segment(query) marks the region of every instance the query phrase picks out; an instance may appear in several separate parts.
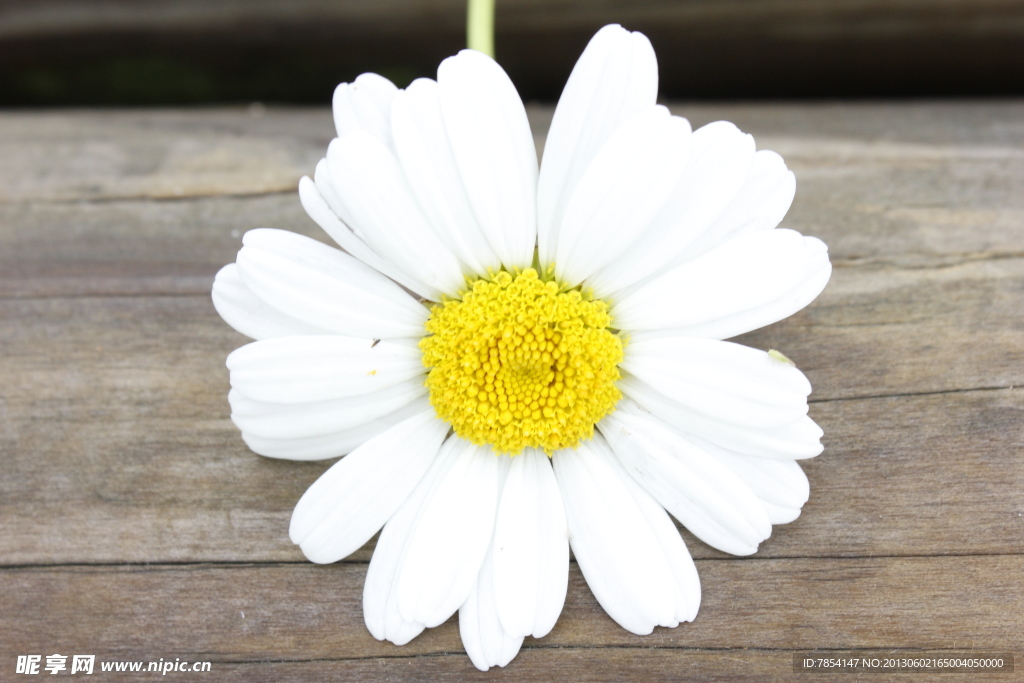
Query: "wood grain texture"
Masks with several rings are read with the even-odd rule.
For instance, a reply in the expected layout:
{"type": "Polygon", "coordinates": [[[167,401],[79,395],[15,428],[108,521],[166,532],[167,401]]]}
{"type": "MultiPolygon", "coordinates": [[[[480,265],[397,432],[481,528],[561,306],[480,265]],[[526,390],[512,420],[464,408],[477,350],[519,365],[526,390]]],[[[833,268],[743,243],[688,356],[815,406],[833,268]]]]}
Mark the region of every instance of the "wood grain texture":
{"type": "MultiPolygon", "coordinates": [[[[1024,558],[1016,555],[933,558],[847,558],[699,560],[704,597],[697,620],[674,629],[658,628],[648,637],[627,633],[603,613],[575,565],[571,568],[569,596],[556,628],[545,639],[527,641],[530,647],[604,647],[730,649],[741,643],[752,649],[875,649],[897,644],[906,649],[948,649],[968,646],[984,651],[1024,647],[1024,633],[1006,639],[1024,607],[1024,558]],[[949,622],[975,624],[969,644],[950,641],[949,622]]],[[[144,567],[101,567],[75,566],[2,570],[4,613],[23,614],[38,610],[40,632],[77,652],[91,646],[127,659],[142,658],[158,629],[164,634],[162,657],[201,652],[223,660],[265,657],[273,660],[392,657],[461,651],[456,617],[400,648],[374,639],[362,626],[362,585],[367,569],[363,562],[321,568],[307,563],[295,565],[151,565],[144,567]],[[137,627],[134,633],[96,629],[95,625],[130,621],[137,627]]],[[[32,651],[45,646],[36,633],[17,633],[16,651],[32,651]]]]}
{"type": "MultiPolygon", "coordinates": [[[[740,339],[751,346],[781,349],[804,369],[813,383],[811,414],[825,429],[825,454],[804,464],[813,492],[800,520],[775,530],[753,558],[728,558],[683,532],[701,573],[704,601],[696,623],[639,639],[605,617],[573,564],[567,608],[551,637],[531,642],[508,669],[480,676],[465,657],[453,620],[399,649],[373,640],[362,625],[360,595],[373,542],[337,566],[310,566],[286,537],[294,502],[328,464],[271,461],[248,452],[228,417],[225,355],[246,340],[219,321],[207,294],[216,269],[233,259],[245,229],[275,226],[326,239],[304,215],[292,190],[300,174],[309,173],[332,134],[326,110],[78,112],[0,113],[0,293],[0,521],[0,671],[14,671],[10,653],[94,652],[102,659],[208,658],[219,680],[551,680],[792,680],[792,652],[815,648],[964,649],[1023,652],[1024,571],[1024,202],[1024,104],[677,106],[695,125],[728,118],[783,155],[798,177],[798,197],[784,224],[827,241],[836,271],[824,295],[795,317],[740,339]]],[[[533,108],[534,131],[544,131],[551,110],[533,108]]],[[[813,680],[855,680],[848,673],[813,680]]]]}
{"type": "MultiPolygon", "coordinates": [[[[237,560],[300,560],[302,556],[287,538],[288,517],[297,499],[329,463],[292,463],[261,458],[248,451],[228,416],[226,354],[246,340],[221,323],[206,295],[8,299],[0,302],[0,335],[6,354],[4,450],[13,454],[0,508],[10,524],[3,563],[237,560]]],[[[1004,374],[988,374],[984,353],[961,360],[958,342],[949,328],[933,327],[897,348],[914,361],[879,360],[877,351],[908,332],[892,325],[819,324],[813,309],[749,340],[757,346],[783,348],[805,367],[818,393],[832,393],[831,399],[812,403],[810,414],[824,426],[827,455],[804,464],[812,483],[812,498],[798,522],[777,528],[760,552],[775,556],[939,554],[965,550],[992,553],[1024,551],[1024,507],[1017,492],[1024,490],[1024,459],[1005,457],[1006,444],[1024,442],[1024,390],[1007,387],[1024,384],[1023,364],[989,363],[1004,374]],[[959,380],[964,388],[1006,382],[1004,389],[909,395],[940,380],[959,380]],[[916,386],[902,383],[914,373],[933,368],[943,371],[916,386]],[[935,344],[936,335],[945,335],[949,343],[935,344]],[[936,485],[950,488],[937,498],[936,485]]],[[[1001,341],[1006,330],[976,336],[974,346],[1015,357],[1022,345],[1001,341]]],[[[994,312],[982,329],[1013,319],[1014,308],[994,312]]],[[[699,542],[689,542],[698,557],[718,555],[699,542]]],[[[1022,278],[1004,280],[1019,292],[1022,278]]],[[[869,299],[852,310],[882,304],[869,299]]],[[[981,296],[969,305],[984,307],[981,296]]]]}

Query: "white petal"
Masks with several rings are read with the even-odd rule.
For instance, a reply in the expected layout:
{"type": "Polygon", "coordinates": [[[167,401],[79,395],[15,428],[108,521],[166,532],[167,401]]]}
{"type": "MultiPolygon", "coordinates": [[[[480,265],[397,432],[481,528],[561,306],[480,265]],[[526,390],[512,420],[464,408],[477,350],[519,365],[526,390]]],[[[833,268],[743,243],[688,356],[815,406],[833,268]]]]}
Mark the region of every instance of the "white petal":
{"type": "Polygon", "coordinates": [[[691,127],[684,118],[670,116],[665,107],[653,106],[643,110],[619,128],[597,154],[573,193],[558,231],[555,265],[557,278],[571,285],[577,285],[597,269],[605,266],[635,241],[642,239],[643,233],[671,195],[685,168],[691,127]]]}
{"type": "Polygon", "coordinates": [[[493,574],[493,546],[488,551],[482,564],[478,578],[466,601],[459,609],[459,621],[460,633],[464,647],[473,664],[481,671],[486,671],[493,666],[504,667],[512,660],[521,648],[524,638],[509,635],[504,631],[496,610],[493,574]]]}
{"type": "Polygon", "coordinates": [[[701,600],[701,590],[699,578],[695,565],[676,527],[663,507],[654,500],[626,471],[618,461],[613,459],[609,462],[617,469],[622,480],[630,490],[636,503],[643,513],[652,531],[656,536],[672,572],[676,588],[675,617],[678,621],[692,622],[698,612],[701,600]]]}
{"type": "Polygon", "coordinates": [[[333,140],[328,149],[328,166],[335,190],[351,217],[350,223],[356,234],[386,260],[407,271],[417,280],[434,289],[428,298],[437,301],[441,292],[454,296],[464,284],[464,278],[457,259],[433,231],[420,209],[398,161],[388,148],[371,136],[358,132],[333,140]]]}
{"type": "Polygon", "coordinates": [[[568,533],[561,496],[548,457],[536,449],[527,449],[514,458],[502,492],[494,531],[494,587],[498,613],[504,631],[509,635],[540,638],[548,634],[555,624],[564,604],[567,589],[569,557],[568,533]]]}
{"type": "Polygon", "coordinates": [[[631,408],[628,401],[620,403],[616,411],[603,420],[600,428],[622,466],[643,488],[696,536],[713,547],[735,555],[748,555],[756,552],[758,544],[771,534],[771,524],[757,498],[746,484],[726,466],[654,418],[631,408]]]}
{"type": "Polygon", "coordinates": [[[303,322],[271,306],[254,294],[241,278],[236,263],[225,265],[217,274],[212,289],[212,298],[215,309],[225,321],[238,332],[257,340],[294,335],[304,335],[325,334],[330,333],[321,327],[303,322]]]}
{"type": "Polygon", "coordinates": [[[404,619],[399,612],[396,587],[398,577],[402,571],[405,552],[410,538],[419,518],[420,511],[440,474],[448,469],[455,453],[450,448],[439,452],[428,470],[410,495],[386,524],[379,537],[368,569],[363,592],[363,610],[365,623],[373,636],[379,640],[389,640],[397,645],[404,645],[426,628],[422,623],[410,622],[404,619]]]}
{"type": "Polygon", "coordinates": [[[679,332],[699,337],[714,339],[725,339],[761,328],[789,317],[809,305],[824,289],[830,278],[832,270],[831,264],[826,262],[816,269],[810,272],[799,285],[772,301],[758,307],[739,312],[687,328],[677,328],[679,332]]]}
{"type": "Polygon", "coordinates": [[[587,282],[602,296],[610,296],[629,286],[642,281],[677,263],[688,247],[713,224],[739,190],[751,166],[755,151],[754,138],[741,132],[732,123],[716,122],[702,127],[693,133],[687,167],[674,192],[642,239],[622,253],[619,258],[593,275],[587,282]]]}
{"type": "Polygon", "coordinates": [[[800,516],[801,508],[785,508],[762,500],[761,503],[773,525],[789,524],[800,516]]]}
{"type": "Polygon", "coordinates": [[[632,331],[651,330],[674,330],[680,336],[727,338],[779,320],[800,309],[792,307],[797,303],[808,304],[823,288],[831,269],[825,245],[815,238],[804,237],[791,230],[779,229],[754,233],[733,239],[696,259],[665,272],[617,301],[611,312],[618,327],[632,331]]]}
{"type": "Polygon", "coordinates": [[[392,281],[353,257],[305,236],[283,230],[259,229],[246,232],[237,260],[239,271],[244,281],[256,295],[276,308],[310,324],[326,328],[335,334],[376,338],[412,336],[421,337],[424,333],[424,324],[429,314],[426,308],[392,281]]]}
{"type": "Polygon", "coordinates": [[[316,168],[316,182],[304,176],[300,181],[299,187],[300,200],[306,212],[331,238],[350,254],[376,270],[423,297],[432,290],[391,263],[384,260],[347,226],[341,217],[344,212],[333,188],[333,181],[330,177],[326,159],[321,159],[316,168]]]}
{"type": "Polygon", "coordinates": [[[426,472],[435,457],[448,430],[448,424],[437,419],[432,410],[427,410],[405,421],[365,443],[328,469],[306,492],[299,501],[292,515],[289,533],[291,540],[300,546],[307,558],[316,563],[332,563],[344,558],[362,546],[382,527],[409,495],[426,472]]]}
{"type": "Polygon", "coordinates": [[[390,111],[393,99],[398,91],[397,87],[387,79],[374,73],[364,73],[355,79],[353,83],[343,83],[338,85],[334,93],[333,102],[333,114],[338,137],[343,137],[356,131],[361,131],[371,135],[387,146],[392,146],[390,124],[390,111]]]}
{"type": "Polygon", "coordinates": [[[315,172],[315,180],[305,176],[299,180],[299,190],[300,200],[306,213],[340,246],[355,257],[378,270],[383,261],[368,245],[355,235],[345,221],[351,219],[334,190],[326,158],[322,158],[317,164],[315,172]]]}
{"type": "Polygon", "coordinates": [[[678,626],[675,578],[663,551],[658,537],[651,528],[623,478],[610,462],[613,457],[599,434],[591,440],[583,443],[574,450],[558,450],[553,457],[554,470],[565,505],[570,544],[581,570],[597,600],[613,620],[632,633],[646,636],[658,625],[671,627],[678,626]]]}
{"type": "Polygon", "coordinates": [[[737,453],[693,436],[688,438],[703,450],[715,457],[739,476],[761,500],[785,508],[799,510],[809,498],[810,486],[807,476],[796,461],[763,458],[737,453]]]}
{"type": "Polygon", "coordinates": [[[444,123],[437,82],[427,79],[418,79],[396,96],[392,111],[393,132],[397,154],[414,193],[424,213],[439,236],[467,268],[467,274],[485,274],[490,269],[500,269],[500,260],[488,243],[477,221],[463,185],[444,123]]]}
{"type": "Polygon", "coordinates": [[[231,386],[253,399],[277,403],[303,403],[356,396],[387,388],[408,381],[424,373],[420,352],[413,341],[400,339],[383,341],[330,335],[282,337],[254,342],[237,349],[228,356],[226,364],[230,371],[231,386]]]}
{"type": "Polygon", "coordinates": [[[791,206],[795,194],[796,184],[795,176],[787,167],[781,156],[771,150],[760,150],[755,155],[749,172],[742,186],[727,208],[707,231],[700,236],[680,257],[680,261],[690,260],[734,237],[753,232],[773,229],[778,226],[791,206]]]}
{"type": "Polygon", "coordinates": [[[450,438],[441,450],[454,452],[446,470],[440,473],[422,506],[405,552],[403,570],[398,578],[396,588],[399,611],[404,619],[434,627],[444,622],[465,602],[476,579],[491,539],[498,499],[499,458],[487,448],[481,448],[459,438],[450,438]]]}
{"type": "Polygon", "coordinates": [[[652,339],[636,334],[630,341],[621,368],[659,392],[696,413],[745,428],[763,429],[788,425],[806,415],[808,410],[807,397],[811,390],[810,382],[795,366],[771,358],[766,352],[730,342],[673,336],[652,339]]]}
{"type": "Polygon", "coordinates": [[[566,209],[577,185],[598,152],[621,124],[642,110],[655,104],[658,84],[658,69],[654,51],[646,37],[639,33],[631,33],[617,25],[608,25],[596,33],[578,60],[559,99],[546,140],[538,187],[537,203],[539,256],[542,264],[554,261],[559,227],[566,209]]]}
{"type": "Polygon", "coordinates": [[[443,117],[462,182],[481,229],[494,252],[507,268],[526,268],[532,263],[536,241],[536,207],[537,157],[524,106],[506,72],[492,59],[474,50],[464,50],[457,55],[444,60],[438,68],[438,80],[443,117]]]}
{"type": "Polygon", "coordinates": [[[382,390],[345,398],[305,403],[277,403],[253,399],[232,388],[228,396],[232,408],[231,419],[240,430],[249,434],[271,439],[296,439],[327,435],[355,429],[370,422],[391,414],[426,394],[427,390],[422,381],[410,380],[382,390]]]}
{"type": "Polygon", "coordinates": [[[695,412],[655,390],[647,384],[627,374],[617,384],[621,391],[635,401],[645,410],[660,418],[676,430],[687,435],[695,435],[728,449],[741,453],[762,457],[784,459],[798,459],[814,457],[823,451],[820,441],[823,431],[806,415],[790,425],[769,429],[737,429],[735,424],[715,420],[695,412]]]}
{"type": "MultiPolygon", "coordinates": [[[[319,160],[315,168],[313,182],[319,194],[334,215],[343,222],[346,229],[351,232],[353,220],[351,213],[342,201],[337,189],[338,185],[331,174],[330,165],[326,157],[319,160]]],[[[357,237],[358,243],[365,244],[357,237]]],[[[344,247],[345,245],[339,242],[344,247]]]]}
{"type": "Polygon", "coordinates": [[[381,417],[346,430],[322,435],[291,438],[270,438],[259,436],[243,431],[242,438],[255,453],[268,457],[300,461],[331,459],[347,454],[371,439],[413,416],[432,409],[426,397],[413,401],[398,410],[381,417]]]}

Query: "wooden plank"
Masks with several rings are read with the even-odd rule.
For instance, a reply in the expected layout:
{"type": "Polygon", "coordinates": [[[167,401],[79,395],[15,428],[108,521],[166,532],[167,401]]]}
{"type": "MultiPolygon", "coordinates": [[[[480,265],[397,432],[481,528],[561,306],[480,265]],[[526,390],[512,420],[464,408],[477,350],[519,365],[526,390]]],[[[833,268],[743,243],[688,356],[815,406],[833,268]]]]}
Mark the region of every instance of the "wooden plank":
{"type": "Polygon", "coordinates": [[[1018,386],[1024,364],[1024,341],[1017,321],[1024,297],[1024,259],[991,259],[938,269],[906,270],[858,270],[838,267],[825,291],[812,305],[785,321],[736,338],[738,342],[763,349],[780,348],[813,380],[812,401],[871,396],[1018,386]]]}
{"type": "MultiPolygon", "coordinates": [[[[800,3],[777,0],[756,3],[698,0],[685,3],[666,3],[655,0],[614,1],[599,3],[583,13],[571,0],[507,0],[499,7],[502,23],[518,30],[597,25],[612,22],[667,22],[739,27],[757,33],[800,34],[814,27],[821,36],[878,32],[889,17],[888,31],[911,35],[929,29],[955,29],[954,22],[974,20],[982,24],[974,29],[990,35],[1015,34],[1021,11],[1019,3],[1003,0],[948,0],[940,4],[931,0],[863,1],[849,4],[830,0],[811,0],[800,3]]],[[[419,20],[434,28],[463,28],[465,7],[459,0],[385,0],[327,3],[310,0],[273,0],[252,4],[242,0],[155,2],[132,0],[111,4],[96,0],[38,0],[30,4],[5,3],[0,14],[3,21],[0,39],[41,35],[73,35],[77,33],[143,30],[165,32],[215,26],[236,30],[242,24],[276,23],[371,22],[388,25],[419,20]]],[[[424,24],[407,29],[424,31],[424,24]]]]}
{"type": "MultiPolygon", "coordinates": [[[[124,110],[105,112],[0,112],[0,153],[8,162],[0,168],[0,203],[39,201],[105,201],[131,199],[172,199],[233,195],[251,195],[297,191],[298,181],[303,175],[311,175],[335,133],[329,104],[315,108],[250,106],[195,110],[124,110]]],[[[529,111],[539,133],[546,133],[551,108],[532,106],[529,111]]]]}
{"type": "MultiPolygon", "coordinates": [[[[1015,322],[1024,290],[1024,259],[992,259],[934,271],[837,269],[829,286],[814,305],[785,321],[737,339],[754,347],[782,349],[810,375],[815,389],[813,400],[1024,385],[1024,334],[1015,322]]],[[[177,340],[183,325],[190,331],[186,344],[208,348],[210,356],[202,360],[211,368],[220,368],[226,353],[247,341],[217,318],[208,299],[209,283],[202,275],[169,276],[149,264],[145,252],[118,274],[116,262],[99,263],[114,274],[108,279],[88,277],[89,286],[125,285],[124,293],[145,293],[168,283],[185,290],[201,285],[203,294],[186,301],[165,297],[149,302],[120,301],[116,298],[64,299],[9,299],[0,303],[2,319],[19,323],[1,333],[10,345],[10,357],[36,356],[42,343],[55,358],[77,353],[88,367],[104,360],[106,353],[81,344],[86,337],[105,349],[136,345],[137,327],[130,316],[161,312],[149,322],[151,334],[177,340]],[[89,325],[94,320],[110,320],[107,328],[97,330],[89,325]],[[67,326],[69,334],[51,333],[67,326]]],[[[237,237],[214,235],[206,243],[217,245],[218,255],[210,258],[212,268],[230,260],[239,243],[237,237]]],[[[39,280],[33,287],[59,286],[66,279],[56,258],[55,273],[39,280]]],[[[50,373],[50,382],[58,382],[62,368],[42,365],[40,371],[50,373]]],[[[158,340],[154,340],[144,353],[160,354],[158,340]]],[[[161,364],[160,358],[139,358],[139,362],[161,364]]],[[[5,281],[18,288],[16,279],[5,281]]]]}
{"type": "MultiPolygon", "coordinates": [[[[0,512],[8,522],[2,563],[236,560],[298,560],[302,557],[286,538],[287,522],[294,503],[329,463],[293,463],[260,458],[248,450],[228,419],[226,354],[245,340],[220,322],[207,298],[191,296],[0,300],[0,342],[5,350],[0,444],[7,457],[0,512]]],[[[1022,363],[999,365],[1021,356],[1020,331],[1013,332],[1012,292],[1020,291],[1024,262],[1002,261],[1000,267],[1017,262],[1019,274],[984,283],[976,299],[964,301],[954,310],[978,309],[962,330],[954,326],[930,326],[916,319],[907,324],[827,325],[829,315],[841,319],[838,305],[818,324],[799,317],[763,334],[760,346],[775,345],[804,363],[819,395],[841,398],[812,404],[811,413],[825,428],[826,454],[804,465],[812,482],[812,497],[801,520],[777,529],[760,553],[771,556],[934,554],[952,552],[1020,552],[1024,547],[1019,491],[1024,489],[1024,466],[1017,446],[1024,437],[1024,402],[1020,389],[850,400],[859,394],[906,394],[924,390],[948,375],[951,387],[997,381],[1020,384],[1022,363]],[[974,342],[990,354],[962,355],[958,344],[967,344],[975,328],[974,342]],[[944,371],[912,379],[932,366],[944,371]]],[[[947,291],[927,281],[909,289],[919,311],[945,306],[947,291]]],[[[851,300],[851,312],[885,306],[851,300]]],[[[716,556],[701,543],[689,543],[697,556],[716,556]]],[[[953,311],[935,317],[956,321],[953,311]]]]}
{"type": "MultiPolygon", "coordinates": [[[[729,119],[756,137],[759,147],[779,151],[798,175],[798,193],[786,223],[827,238],[834,254],[847,259],[910,251],[943,254],[1009,249],[1020,252],[1020,217],[1024,203],[1016,189],[1024,176],[1024,102],[1011,101],[982,104],[929,103],[898,105],[856,103],[804,105],[673,105],[673,112],[688,117],[695,127],[714,120],[729,119]],[[899,243],[913,235],[913,250],[899,243]],[[992,234],[978,236],[980,226],[992,234]]],[[[311,173],[334,133],[328,109],[260,109],[227,108],[196,111],[155,111],[0,113],[0,153],[8,162],[0,168],[0,202],[133,198],[174,198],[223,194],[245,195],[294,189],[300,176],[311,173]]],[[[530,107],[528,111],[539,145],[550,121],[551,107],[530,107]]],[[[249,227],[250,216],[240,216],[241,229],[249,227]]]]}
{"type": "MultiPolygon", "coordinates": [[[[1024,10],[1015,0],[860,0],[856,2],[772,0],[608,1],[583,5],[572,0],[508,0],[498,5],[498,55],[529,98],[555,99],[586,40],[603,24],[616,22],[651,35],[662,65],[662,91],[670,96],[772,96],[899,95],[993,93],[1016,94],[1023,61],[1020,47],[1024,10]]],[[[440,0],[326,3],[315,0],[248,2],[240,0],[164,2],[83,0],[46,0],[0,5],[0,53],[8,62],[21,61],[27,74],[9,74],[5,85],[34,102],[89,102],[162,101],[182,101],[223,101],[225,97],[261,99],[277,96],[310,101],[329,89],[338,74],[353,76],[363,70],[390,70],[403,79],[432,74],[437,62],[464,46],[464,1],[440,0]],[[169,72],[185,77],[155,84],[132,74],[149,66],[147,58],[158,61],[153,75],[169,72]],[[93,77],[92,91],[72,79],[93,77]]]]}
{"type": "Polygon", "coordinates": [[[254,194],[295,190],[299,177],[312,171],[334,134],[329,110],[272,110],[236,108],[200,112],[174,111],[118,111],[76,114],[58,112],[4,113],[0,125],[0,152],[7,162],[0,168],[0,202],[49,200],[58,201],[139,198],[172,199],[191,196],[254,194]]]}
{"type": "MultiPolygon", "coordinates": [[[[468,664],[464,654],[440,654],[427,657],[401,657],[347,660],[324,660],[300,662],[273,662],[219,663],[214,665],[218,680],[233,681],[271,680],[284,682],[401,680],[426,682],[556,680],[617,683],[628,680],[703,683],[707,681],[752,682],[806,680],[828,683],[843,683],[863,679],[843,673],[794,674],[791,653],[737,648],[718,651],[627,648],[558,648],[525,650],[505,669],[493,669],[483,674],[468,664]]],[[[1020,674],[1010,673],[943,673],[940,680],[945,683],[974,682],[982,674],[986,681],[1010,681],[1020,674]]],[[[885,674],[885,682],[910,683],[923,680],[921,673],[885,674]]],[[[178,674],[176,680],[200,681],[203,675],[178,674]]]]}
{"type": "MultiPolygon", "coordinates": [[[[11,568],[0,570],[0,614],[12,615],[0,621],[0,637],[11,652],[91,652],[112,659],[203,657],[217,662],[404,657],[462,652],[456,617],[400,648],[374,639],[363,625],[361,600],[366,564],[303,565],[93,567],[11,568]]],[[[604,615],[575,564],[571,565],[567,602],[555,629],[542,640],[526,639],[526,651],[548,648],[627,648],[639,655],[662,649],[675,650],[676,661],[685,661],[689,652],[733,649],[772,650],[791,655],[793,650],[910,648],[933,649],[969,648],[978,651],[1019,651],[1024,642],[1019,620],[1024,603],[1024,558],[1019,556],[930,557],[926,558],[776,559],[753,558],[697,561],[704,601],[695,622],[673,629],[657,628],[650,636],[634,636],[604,615]]],[[[530,656],[508,672],[529,670],[530,656]]],[[[470,666],[454,661],[451,669],[468,671],[470,666]]]]}
{"type": "MultiPolygon", "coordinates": [[[[330,243],[329,239],[303,211],[294,192],[249,197],[206,197],[178,201],[28,202],[0,203],[0,297],[99,294],[174,294],[207,292],[217,269],[234,259],[245,231],[261,226],[292,230],[330,243]]],[[[905,277],[917,277],[922,268],[952,268],[969,263],[1011,259],[1024,254],[1024,206],[1009,186],[984,209],[958,204],[955,195],[941,203],[928,197],[919,210],[906,207],[881,208],[861,203],[868,195],[844,199],[842,206],[829,206],[846,180],[817,181],[814,173],[826,174],[827,164],[822,162],[816,167],[798,171],[798,198],[783,225],[826,240],[836,270],[857,267],[870,271],[856,283],[878,270],[897,268],[914,270],[905,277]]],[[[953,191],[952,184],[923,173],[914,179],[923,185],[953,191]]],[[[877,182],[880,172],[867,166],[858,177],[877,182]]],[[[1001,164],[994,163],[982,177],[997,182],[1001,164]]],[[[935,271],[921,277],[956,279],[949,272],[935,271]]],[[[839,286],[839,272],[826,294],[839,286]]],[[[1018,177],[1024,182],[1024,159],[1018,177]]]]}
{"type": "Polygon", "coordinates": [[[259,227],[283,228],[325,241],[330,239],[303,211],[296,193],[290,192],[247,197],[214,197],[176,201],[32,202],[0,204],[0,297],[47,297],[95,295],[208,294],[216,271],[235,258],[245,231],[259,227]]]}

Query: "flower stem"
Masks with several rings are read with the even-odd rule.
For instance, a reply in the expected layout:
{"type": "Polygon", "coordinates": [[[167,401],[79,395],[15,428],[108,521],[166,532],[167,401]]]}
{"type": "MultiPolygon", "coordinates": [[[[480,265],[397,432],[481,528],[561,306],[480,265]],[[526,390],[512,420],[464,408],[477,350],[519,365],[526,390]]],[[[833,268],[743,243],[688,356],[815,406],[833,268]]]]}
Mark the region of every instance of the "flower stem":
{"type": "Polygon", "coordinates": [[[468,0],[467,15],[467,48],[479,51],[494,58],[494,22],[495,0],[468,0]]]}

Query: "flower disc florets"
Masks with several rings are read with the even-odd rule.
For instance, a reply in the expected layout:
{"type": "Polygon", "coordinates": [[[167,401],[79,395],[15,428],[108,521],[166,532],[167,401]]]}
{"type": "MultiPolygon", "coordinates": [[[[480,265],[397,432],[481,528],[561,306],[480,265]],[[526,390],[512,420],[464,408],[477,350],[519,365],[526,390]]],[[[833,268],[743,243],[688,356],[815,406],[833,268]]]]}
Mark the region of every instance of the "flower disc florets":
{"type": "Polygon", "coordinates": [[[572,447],[592,436],[595,423],[611,412],[622,395],[614,383],[620,376],[617,366],[623,359],[623,341],[609,329],[611,321],[606,303],[539,277],[532,267],[515,275],[505,271],[473,281],[463,297],[434,306],[425,327],[429,335],[420,342],[424,365],[430,369],[427,380],[431,401],[438,415],[450,423],[458,435],[476,444],[491,444],[497,453],[517,454],[527,447],[539,448],[550,454],[557,449],[572,447]]]}

